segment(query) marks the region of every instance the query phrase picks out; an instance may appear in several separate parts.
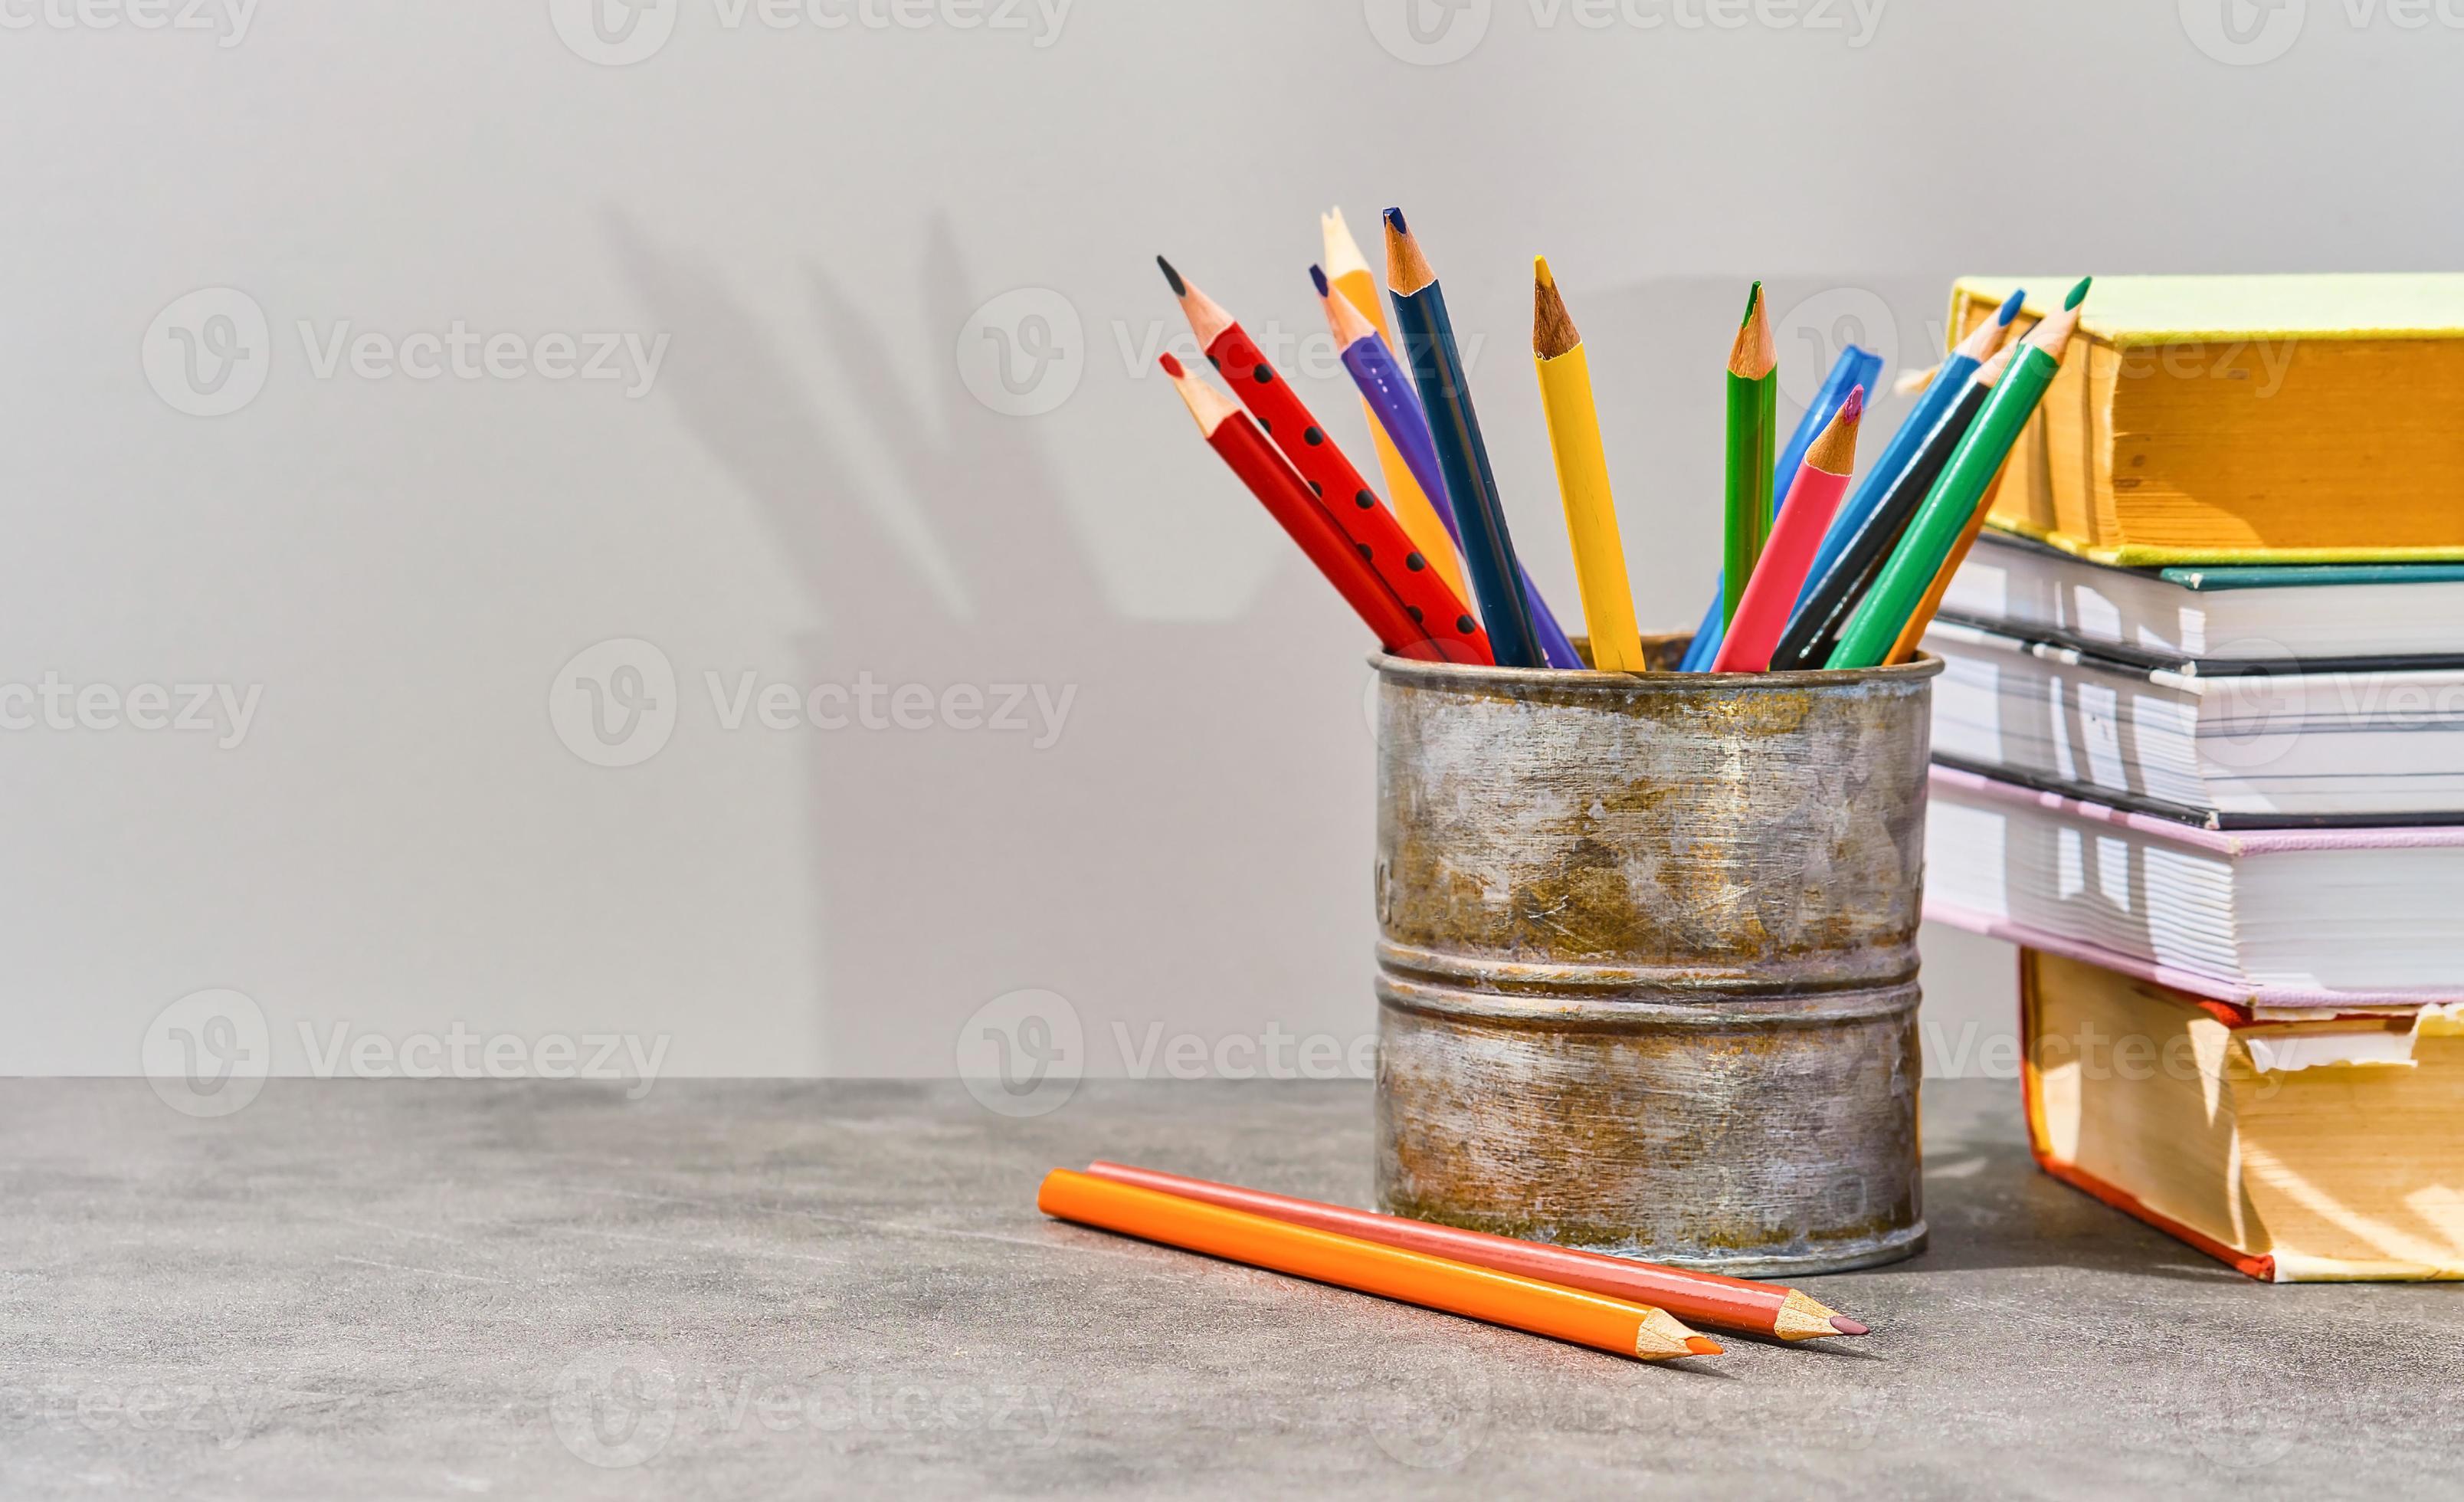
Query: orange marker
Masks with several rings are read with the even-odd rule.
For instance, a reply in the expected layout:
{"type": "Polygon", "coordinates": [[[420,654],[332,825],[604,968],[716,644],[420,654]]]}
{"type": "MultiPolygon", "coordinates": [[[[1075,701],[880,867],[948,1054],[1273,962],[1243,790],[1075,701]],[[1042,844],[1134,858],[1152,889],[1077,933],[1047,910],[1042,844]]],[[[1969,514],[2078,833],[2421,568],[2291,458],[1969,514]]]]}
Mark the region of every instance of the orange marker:
{"type": "Polygon", "coordinates": [[[1049,1173],[1039,1190],[1038,1207],[1048,1216],[1637,1358],[1657,1359],[1720,1353],[1719,1343],[1698,1335],[1662,1310],[1308,1227],[1063,1169],[1049,1173]]]}

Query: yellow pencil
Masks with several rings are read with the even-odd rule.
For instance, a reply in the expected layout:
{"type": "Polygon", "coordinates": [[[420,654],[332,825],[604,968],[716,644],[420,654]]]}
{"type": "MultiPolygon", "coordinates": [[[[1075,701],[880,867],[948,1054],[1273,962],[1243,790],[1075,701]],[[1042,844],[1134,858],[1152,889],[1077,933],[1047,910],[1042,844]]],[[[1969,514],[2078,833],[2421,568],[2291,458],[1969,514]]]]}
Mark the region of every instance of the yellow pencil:
{"type": "Polygon", "coordinates": [[[1648,666],[1641,650],[1585,353],[1544,257],[1535,257],[1533,350],[1549,436],[1563,502],[1595,667],[1600,671],[1641,672],[1648,666]]]}
{"type": "MultiPolygon", "coordinates": [[[[1415,545],[1461,599],[1470,600],[1453,540],[1374,412],[1369,412],[1369,426],[1393,508],[1415,545]]],[[[1394,338],[1378,282],[1347,226],[1338,207],[1321,216],[1325,269],[1330,284],[1392,344],[1394,338]]]]}

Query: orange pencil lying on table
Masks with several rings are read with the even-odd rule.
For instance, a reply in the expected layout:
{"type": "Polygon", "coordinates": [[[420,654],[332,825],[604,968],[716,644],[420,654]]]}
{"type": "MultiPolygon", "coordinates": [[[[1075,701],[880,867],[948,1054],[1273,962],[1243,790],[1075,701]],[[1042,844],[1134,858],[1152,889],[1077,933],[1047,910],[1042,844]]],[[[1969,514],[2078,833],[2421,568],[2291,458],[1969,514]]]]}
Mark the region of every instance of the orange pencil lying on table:
{"type": "Polygon", "coordinates": [[[1662,1309],[1682,1320],[1790,1340],[1868,1334],[1865,1324],[1836,1313],[1803,1292],[1784,1287],[1500,1236],[1107,1161],[1096,1161],[1087,1170],[1090,1175],[1309,1226],[1662,1309]]]}
{"type": "Polygon", "coordinates": [[[1644,1360],[1718,1354],[1722,1348],[1660,1309],[1343,1235],[1066,1169],[1051,1171],[1039,1189],[1038,1207],[1052,1217],[1644,1360]]]}

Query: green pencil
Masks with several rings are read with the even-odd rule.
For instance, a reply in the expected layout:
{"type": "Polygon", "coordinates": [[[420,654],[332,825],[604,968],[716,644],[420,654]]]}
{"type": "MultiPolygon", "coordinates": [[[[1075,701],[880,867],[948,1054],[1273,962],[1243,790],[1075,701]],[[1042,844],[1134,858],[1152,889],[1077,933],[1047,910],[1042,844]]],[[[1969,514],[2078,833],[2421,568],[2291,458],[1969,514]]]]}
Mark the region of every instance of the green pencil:
{"type": "Polygon", "coordinates": [[[1733,617],[1757,563],[1773,523],[1777,391],[1775,352],[1764,304],[1762,283],[1755,281],[1727,363],[1726,450],[1725,530],[1722,620],[1724,625],[1733,617]]]}
{"type": "Polygon", "coordinates": [[[1852,614],[1825,666],[1833,671],[1881,666],[1893,650],[1911,614],[1925,597],[2059,368],[2060,358],[2077,326],[2088,281],[2082,278],[2061,311],[2045,319],[2033,330],[1932,487],[1872,586],[1852,614]]]}

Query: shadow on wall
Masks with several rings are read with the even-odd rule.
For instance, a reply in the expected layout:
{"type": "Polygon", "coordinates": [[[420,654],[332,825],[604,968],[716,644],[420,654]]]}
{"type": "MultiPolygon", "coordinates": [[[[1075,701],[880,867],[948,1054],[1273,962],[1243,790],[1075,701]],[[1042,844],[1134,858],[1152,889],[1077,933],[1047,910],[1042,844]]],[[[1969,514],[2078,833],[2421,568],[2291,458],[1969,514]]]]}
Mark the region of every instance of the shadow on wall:
{"type": "MultiPolygon", "coordinates": [[[[828,625],[799,643],[808,685],[857,683],[986,686],[986,717],[1020,684],[1025,732],[930,728],[814,732],[803,819],[817,890],[825,1069],[845,1075],[948,1074],[963,1021],[1004,992],[1042,987],[1068,998],[1083,1025],[1090,1074],[1120,1073],[1153,1033],[1362,1032],[1372,1028],[1370,882],[1373,756],[1362,709],[1367,634],[1300,560],[1287,557],[1244,619],[1204,623],[1143,623],[1113,615],[1083,555],[1035,419],[1001,415],[974,401],[944,353],[920,401],[893,378],[878,328],[825,273],[813,272],[814,321],[745,307],[712,266],[611,215],[609,231],[622,270],[674,343],[661,387],[679,418],[763,517],[786,568],[828,625]],[[846,439],[856,424],[896,463],[909,506],[959,575],[960,610],[867,502],[846,439]],[[843,376],[849,405],[833,407],[804,387],[781,348],[816,335],[843,376]]],[[[955,336],[979,301],[939,220],[921,259],[928,327],[955,336]]],[[[1155,484],[1204,487],[1225,506],[1254,505],[1191,431],[1187,460],[1155,484]]],[[[1153,420],[1187,421],[1166,395],[1153,420]]]]}

